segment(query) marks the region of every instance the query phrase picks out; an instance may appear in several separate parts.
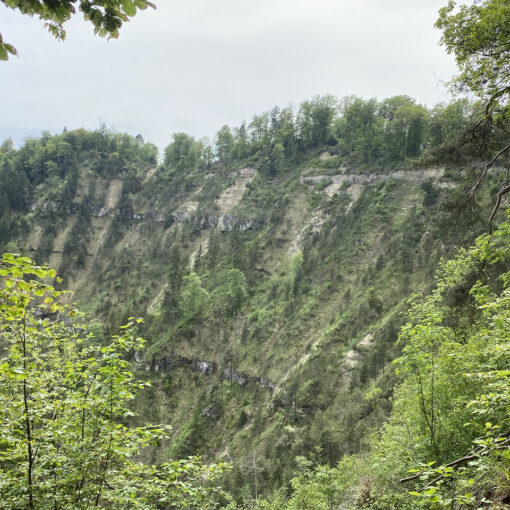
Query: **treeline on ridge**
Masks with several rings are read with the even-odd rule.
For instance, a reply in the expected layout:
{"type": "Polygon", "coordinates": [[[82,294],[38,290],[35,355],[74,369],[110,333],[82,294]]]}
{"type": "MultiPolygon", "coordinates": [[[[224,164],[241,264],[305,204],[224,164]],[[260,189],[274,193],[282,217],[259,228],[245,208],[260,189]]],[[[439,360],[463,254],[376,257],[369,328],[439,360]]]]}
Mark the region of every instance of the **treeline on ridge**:
{"type": "MultiPolygon", "coordinates": [[[[465,99],[427,109],[408,96],[397,96],[381,101],[350,96],[339,100],[328,94],[304,101],[297,109],[291,106],[279,108],[254,116],[249,123],[244,122],[238,127],[223,126],[216,134],[212,143],[206,139],[198,140],[184,133],[174,133],[172,142],[164,149],[163,167],[178,173],[201,168],[209,168],[214,164],[229,166],[243,160],[254,162],[264,174],[275,175],[286,164],[300,160],[308,150],[327,145],[347,164],[372,169],[382,168],[385,164],[402,162],[409,158],[419,157],[427,149],[438,147],[462,133],[477,109],[465,99]]],[[[16,151],[10,139],[5,140],[0,147],[0,215],[7,210],[26,210],[32,201],[37,185],[50,180],[54,188],[55,199],[65,204],[70,203],[76,191],[78,177],[77,166],[85,161],[98,175],[130,177],[139,164],[157,165],[158,150],[152,143],[145,143],[141,135],[134,137],[124,134],[111,133],[103,126],[99,130],[91,132],[81,129],[69,131],[53,136],[45,131],[39,139],[28,138],[16,151]]]]}

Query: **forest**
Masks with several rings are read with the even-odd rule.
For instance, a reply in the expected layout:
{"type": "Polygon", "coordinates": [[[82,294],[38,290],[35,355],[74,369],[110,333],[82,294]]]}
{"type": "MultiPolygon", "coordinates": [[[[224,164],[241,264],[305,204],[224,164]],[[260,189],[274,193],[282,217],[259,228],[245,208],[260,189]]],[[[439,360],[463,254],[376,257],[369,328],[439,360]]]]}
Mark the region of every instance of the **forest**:
{"type": "Polygon", "coordinates": [[[451,85],[468,94],[430,108],[404,94],[384,99],[324,95],[256,115],[237,126],[223,125],[211,140],[177,132],[161,154],[155,144],[101,125],[97,130],[73,129],[26,139],[18,148],[9,137],[0,146],[0,381],[0,508],[280,509],[285,510],[510,508],[510,219],[505,199],[508,191],[508,68],[510,9],[504,0],[486,0],[466,7],[450,3],[440,11],[437,25],[443,34],[442,45],[455,56],[460,73],[451,85]]]}

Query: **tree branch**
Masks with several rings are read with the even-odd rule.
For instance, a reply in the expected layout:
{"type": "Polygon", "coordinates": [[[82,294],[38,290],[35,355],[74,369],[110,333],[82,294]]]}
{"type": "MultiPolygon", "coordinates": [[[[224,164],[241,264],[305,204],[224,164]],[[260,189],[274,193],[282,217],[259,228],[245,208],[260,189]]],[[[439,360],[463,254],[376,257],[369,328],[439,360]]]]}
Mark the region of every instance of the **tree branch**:
{"type": "MultiPolygon", "coordinates": [[[[445,465],[445,467],[452,467],[454,468],[458,466],[466,463],[472,460],[479,458],[480,454],[483,450],[485,446],[479,446],[473,450],[467,455],[453,461],[445,465]]],[[[507,446],[510,442],[509,435],[510,437],[510,431],[509,433],[499,436],[499,439],[508,438],[495,446],[495,449],[498,450],[507,446]]],[[[412,480],[416,479],[422,476],[424,472],[420,472],[415,474],[408,477],[403,478],[398,481],[401,483],[405,483],[412,480]]],[[[425,489],[432,485],[444,477],[444,473],[424,486],[420,491],[425,489]]]]}
{"type": "Polygon", "coordinates": [[[26,436],[27,440],[27,451],[28,459],[27,476],[29,499],[28,508],[34,508],[33,495],[33,484],[32,475],[34,458],[32,448],[32,431],[30,419],[29,400],[29,391],[27,381],[27,357],[26,334],[26,312],[23,317],[22,326],[23,329],[22,334],[22,341],[23,369],[24,373],[23,384],[23,394],[26,436]]]}
{"type": "Polygon", "coordinates": [[[488,171],[496,162],[502,155],[510,149],[510,143],[509,143],[499,151],[485,166],[477,180],[470,191],[471,198],[477,192],[484,180],[486,176],[488,171]]]}
{"type": "Polygon", "coordinates": [[[499,208],[501,201],[503,195],[509,192],[510,192],[510,184],[506,184],[497,194],[496,202],[492,211],[489,219],[489,223],[492,223],[494,217],[496,213],[499,208]]]}

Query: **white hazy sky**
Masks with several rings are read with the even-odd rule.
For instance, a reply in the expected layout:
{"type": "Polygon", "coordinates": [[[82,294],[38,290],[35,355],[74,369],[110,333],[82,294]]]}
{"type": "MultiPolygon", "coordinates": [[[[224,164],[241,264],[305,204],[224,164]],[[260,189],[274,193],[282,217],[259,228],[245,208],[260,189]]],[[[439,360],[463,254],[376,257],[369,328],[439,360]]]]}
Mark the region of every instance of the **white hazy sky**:
{"type": "Polygon", "coordinates": [[[0,140],[10,136],[19,144],[25,136],[37,136],[43,129],[53,132],[81,127],[95,129],[102,122],[118,131],[138,134],[162,147],[167,145],[173,132],[184,131],[197,137],[212,136],[224,124],[235,125],[277,105],[297,104],[318,94],[351,95],[382,98],[404,93],[429,106],[448,98],[443,82],[449,80],[455,72],[454,60],[439,46],[440,32],[433,27],[439,9],[447,0],[154,0],[159,8],[142,12],[122,27],[119,39],[107,41],[93,35],[92,27],[77,17],[67,24],[68,35],[65,43],[54,40],[38,20],[21,15],[0,5],[0,32],[5,40],[17,47],[20,56],[0,63],[0,140]]]}

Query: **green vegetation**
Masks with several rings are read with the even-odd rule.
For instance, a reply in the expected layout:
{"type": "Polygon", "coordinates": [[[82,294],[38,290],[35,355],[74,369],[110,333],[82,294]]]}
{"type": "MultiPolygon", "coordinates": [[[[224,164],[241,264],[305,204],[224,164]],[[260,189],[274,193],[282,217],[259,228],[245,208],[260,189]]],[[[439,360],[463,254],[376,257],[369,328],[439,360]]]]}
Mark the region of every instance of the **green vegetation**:
{"type": "MultiPolygon", "coordinates": [[[[127,419],[135,427],[150,422],[171,424],[172,437],[144,450],[144,458],[164,464],[195,453],[214,463],[220,454],[233,468],[222,476],[222,483],[240,506],[276,489],[278,502],[293,497],[286,488],[295,477],[297,458],[309,459],[300,483],[313,476],[315,466],[333,466],[366,447],[369,435],[388,419],[398,378],[392,361],[403,353],[396,340],[407,313],[407,299],[415,292],[429,294],[434,287],[432,278],[441,257],[451,258],[458,246],[468,246],[487,229],[485,210],[489,194],[504,176],[500,170],[491,173],[478,198],[479,205],[470,203],[465,188],[474,182],[476,171],[469,166],[473,150],[457,153],[454,165],[416,169],[421,153],[412,157],[396,137],[371,141],[375,132],[358,130],[350,107],[364,101],[345,100],[341,111],[331,97],[309,101],[299,129],[308,126],[309,143],[290,127],[295,118],[289,110],[275,110],[239,132],[222,127],[222,150],[183,134],[176,134],[158,166],[155,148],[141,139],[108,132],[73,131],[28,141],[17,151],[6,141],[1,150],[2,194],[2,249],[30,255],[55,267],[91,318],[86,327],[100,339],[111,336],[134,315],[141,315],[140,334],[148,340],[144,348],[128,355],[138,376],[152,386],[143,388],[130,405],[138,416],[127,419]],[[329,107],[329,129],[312,129],[329,107]],[[358,144],[373,148],[361,155],[358,144]]],[[[421,136],[438,144],[455,136],[467,120],[470,104],[456,103],[433,110],[441,114],[442,129],[428,111],[421,136]]],[[[377,122],[390,123],[379,112],[383,105],[424,113],[410,98],[392,99],[375,104],[377,122]]]]}
{"type": "Polygon", "coordinates": [[[415,297],[409,313],[410,322],[401,329],[399,341],[403,346],[402,355],[393,362],[402,380],[394,396],[392,411],[380,434],[371,436],[364,454],[344,457],[336,468],[315,465],[301,458],[297,473],[290,483],[290,496],[281,492],[258,504],[257,508],[336,508],[344,504],[346,508],[477,508],[491,502],[490,508],[506,508],[510,492],[509,419],[510,415],[509,370],[510,272],[510,223],[504,223],[493,234],[480,237],[472,248],[460,251],[455,258],[443,264],[437,275],[437,286],[431,295],[415,297]]]}
{"type": "Polygon", "coordinates": [[[57,268],[65,280],[54,289],[21,273],[46,278],[54,273],[15,256],[4,258],[1,308],[5,359],[0,365],[3,423],[15,431],[5,435],[2,481],[22,505],[53,487],[63,495],[53,495],[49,505],[77,492],[84,463],[90,478],[78,497],[114,504],[214,506],[216,489],[197,482],[221,475],[221,486],[232,495],[224,508],[294,509],[505,508],[509,503],[509,265],[510,227],[500,207],[508,186],[508,88],[506,78],[508,7],[500,0],[489,0],[457,9],[453,1],[439,14],[444,44],[457,58],[461,73],[457,82],[477,95],[477,102],[461,99],[429,109],[405,95],[383,100],[318,96],[294,108],[274,108],[237,127],[222,126],[211,143],[176,132],[159,164],[155,147],[136,137],[107,132],[79,130],[27,140],[17,151],[8,139],[0,147],[0,250],[26,254],[57,268]],[[66,284],[91,318],[78,328],[39,311],[70,299],[58,289],[66,284]],[[84,331],[107,339],[136,314],[145,319],[108,345],[97,345],[84,331]],[[49,294],[35,306],[14,302],[25,293],[49,294]],[[210,462],[225,461],[232,467],[204,467],[199,460],[177,460],[197,453],[210,462]],[[152,421],[172,425],[172,435],[145,425],[152,421]],[[27,327],[27,353],[13,335],[27,327]],[[138,334],[148,339],[144,346],[135,343],[138,334]],[[166,482],[173,492],[161,499],[166,482]],[[186,485],[173,475],[182,470],[186,485]],[[80,381],[91,381],[89,394],[80,381]]]}
{"type": "MultiPolygon", "coordinates": [[[[58,2],[47,0],[25,0],[21,1],[15,0],[1,0],[4,5],[18,11],[22,14],[37,17],[44,22],[45,26],[54,37],[63,41],[67,35],[63,25],[76,13],[76,5],[83,14],[84,18],[93,25],[95,33],[104,37],[117,38],[123,22],[127,22],[132,17],[136,15],[137,11],[151,7],[155,8],[154,4],[146,0],[69,0],[58,2]]],[[[0,33],[0,60],[8,60],[9,54],[17,56],[17,49],[12,45],[4,42],[0,33]]]]}
{"type": "Polygon", "coordinates": [[[148,465],[133,460],[144,449],[165,439],[168,430],[150,425],[130,427],[125,424],[134,415],[127,405],[144,386],[135,380],[125,356],[133,349],[142,349],[144,340],[136,336],[134,327],[139,320],[134,320],[123,327],[122,335],[113,337],[112,344],[100,344],[75,321],[77,312],[71,307],[58,304],[63,293],[45,282],[55,277],[55,272],[33,264],[28,258],[4,255],[1,264],[0,315],[3,356],[0,360],[0,422],[1,426],[0,487],[2,508],[70,508],[113,507],[148,509],[164,508],[213,508],[221,491],[208,483],[220,475],[226,466],[222,464],[206,466],[197,458],[160,464],[148,465]]]}
{"type": "MultiPolygon", "coordinates": [[[[508,28],[510,24],[510,6],[503,0],[487,0],[470,5],[457,6],[455,1],[450,0],[447,6],[441,9],[439,19],[435,25],[443,31],[442,43],[449,53],[454,53],[460,73],[452,83],[462,92],[471,92],[479,101],[478,106],[477,119],[472,122],[471,140],[477,140],[479,145],[485,145],[487,162],[471,190],[472,195],[479,189],[486,177],[489,169],[502,162],[501,158],[509,151],[508,132],[510,87],[507,69],[510,56],[510,41],[508,28]]],[[[491,214],[492,220],[500,204],[502,196],[510,191],[510,186],[506,182],[498,191],[495,205],[491,214]]]]}

